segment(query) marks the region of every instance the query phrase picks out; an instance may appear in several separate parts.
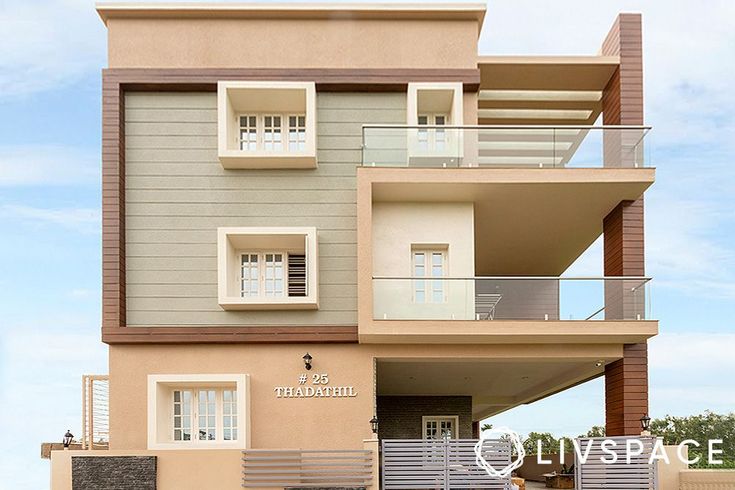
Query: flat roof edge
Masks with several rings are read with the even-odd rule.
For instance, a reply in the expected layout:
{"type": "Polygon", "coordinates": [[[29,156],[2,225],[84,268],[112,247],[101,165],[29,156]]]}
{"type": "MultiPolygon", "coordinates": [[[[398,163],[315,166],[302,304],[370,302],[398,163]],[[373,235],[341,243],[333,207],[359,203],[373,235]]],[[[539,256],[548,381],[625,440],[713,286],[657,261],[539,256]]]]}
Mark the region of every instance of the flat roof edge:
{"type": "Polygon", "coordinates": [[[482,24],[486,10],[485,3],[348,3],[331,2],[327,3],[216,3],[190,2],[155,3],[123,2],[97,2],[94,7],[105,25],[110,18],[216,18],[220,17],[255,18],[377,18],[456,19],[475,20],[482,24]]]}

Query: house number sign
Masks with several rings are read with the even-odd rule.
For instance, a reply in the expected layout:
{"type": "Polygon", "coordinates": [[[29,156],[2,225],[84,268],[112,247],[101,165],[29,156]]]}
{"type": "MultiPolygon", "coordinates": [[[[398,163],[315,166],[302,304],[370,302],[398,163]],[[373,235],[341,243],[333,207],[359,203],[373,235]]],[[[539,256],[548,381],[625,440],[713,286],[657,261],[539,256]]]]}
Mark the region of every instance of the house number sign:
{"type": "Polygon", "coordinates": [[[357,393],[354,386],[333,386],[329,385],[329,375],[326,373],[320,373],[307,374],[305,373],[298,376],[298,386],[275,386],[274,391],[277,398],[347,398],[356,397],[357,393]]]}

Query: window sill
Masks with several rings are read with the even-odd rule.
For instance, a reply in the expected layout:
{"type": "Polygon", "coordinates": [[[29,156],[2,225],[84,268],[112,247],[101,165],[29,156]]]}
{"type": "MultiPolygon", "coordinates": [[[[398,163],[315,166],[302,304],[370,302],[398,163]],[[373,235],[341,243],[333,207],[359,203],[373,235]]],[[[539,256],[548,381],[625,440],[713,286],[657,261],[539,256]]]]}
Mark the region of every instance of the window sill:
{"type": "Polygon", "coordinates": [[[258,298],[251,298],[247,299],[236,297],[230,297],[220,298],[219,303],[220,307],[226,310],[312,310],[318,309],[318,302],[315,298],[307,297],[258,298]]]}
{"type": "Polygon", "coordinates": [[[166,442],[149,444],[148,450],[229,450],[248,449],[245,443],[241,441],[229,441],[227,442],[200,442],[195,444],[184,442],[166,442]]]}
{"type": "Polygon", "coordinates": [[[279,152],[249,151],[242,151],[232,150],[219,153],[219,159],[224,169],[297,169],[316,168],[317,164],[316,155],[307,153],[279,152]]]}

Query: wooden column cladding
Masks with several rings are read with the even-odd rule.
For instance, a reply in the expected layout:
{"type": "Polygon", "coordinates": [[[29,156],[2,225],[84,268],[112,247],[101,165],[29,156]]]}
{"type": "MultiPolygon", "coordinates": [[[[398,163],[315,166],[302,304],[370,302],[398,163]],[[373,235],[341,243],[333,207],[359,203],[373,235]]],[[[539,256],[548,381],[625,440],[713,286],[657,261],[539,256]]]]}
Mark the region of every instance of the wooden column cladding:
{"type": "Polygon", "coordinates": [[[102,325],[103,329],[125,327],[126,321],[125,261],[125,175],[124,164],[125,160],[124,129],[124,98],[119,81],[112,77],[103,76],[102,87],[102,251],[103,284],[102,325]]]}
{"type": "MultiPolygon", "coordinates": [[[[603,124],[608,125],[643,125],[642,21],[640,14],[619,14],[602,46],[601,55],[620,57],[620,65],[603,92],[603,124]]],[[[612,436],[641,434],[640,418],[648,412],[648,378],[647,343],[624,345],[624,357],[606,366],[605,372],[606,426],[607,435],[612,436]]],[[[644,206],[642,197],[635,201],[623,201],[603,221],[604,239],[604,271],[606,276],[643,276],[645,272],[644,264],[644,206]]],[[[621,134],[606,134],[605,141],[605,166],[625,166],[631,162],[625,162],[619,149],[625,136],[621,134]]]]}
{"type": "Polygon", "coordinates": [[[642,430],[640,419],[648,412],[648,366],[647,343],[624,345],[624,357],[606,366],[605,377],[606,434],[610,436],[631,435],[639,435],[642,430]]]}

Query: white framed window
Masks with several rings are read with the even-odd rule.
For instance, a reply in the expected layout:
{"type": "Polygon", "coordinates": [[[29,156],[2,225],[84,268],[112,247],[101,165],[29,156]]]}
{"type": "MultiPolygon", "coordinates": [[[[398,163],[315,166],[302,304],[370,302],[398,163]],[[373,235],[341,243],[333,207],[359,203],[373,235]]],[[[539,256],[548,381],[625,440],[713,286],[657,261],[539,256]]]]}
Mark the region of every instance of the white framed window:
{"type": "Polygon", "coordinates": [[[413,296],[414,302],[418,304],[429,303],[444,303],[446,300],[446,293],[445,280],[447,269],[447,248],[414,248],[412,251],[412,262],[414,282],[413,291],[413,296]]]}
{"type": "Polygon", "coordinates": [[[223,392],[223,399],[222,403],[223,409],[223,419],[222,426],[223,438],[225,441],[236,440],[238,439],[238,423],[237,390],[231,390],[225,389],[223,392]]]}
{"type": "Polygon", "coordinates": [[[287,289],[286,263],[287,253],[273,252],[246,252],[241,254],[241,297],[257,297],[262,294],[266,297],[283,297],[287,289]]]}
{"type": "Polygon", "coordinates": [[[241,272],[240,276],[241,284],[241,297],[257,297],[260,293],[261,276],[259,266],[259,259],[260,255],[256,253],[245,253],[241,255],[241,272]]]}
{"type": "Polygon", "coordinates": [[[173,441],[187,441],[192,439],[192,407],[193,399],[192,390],[173,390],[173,441]]]}
{"type": "Polygon", "coordinates": [[[423,435],[424,439],[454,439],[458,438],[458,416],[422,416],[423,435]]]}
{"type": "Polygon", "coordinates": [[[246,448],[249,444],[248,422],[249,418],[249,375],[148,375],[148,449],[227,448],[246,448]]]}
{"type": "Polygon", "coordinates": [[[243,151],[256,152],[260,150],[268,152],[281,152],[296,153],[305,151],[307,147],[307,127],[305,114],[240,114],[239,119],[239,148],[243,151]]]}
{"type": "Polygon", "coordinates": [[[233,387],[227,388],[206,387],[173,389],[173,402],[172,410],[173,433],[173,442],[220,441],[218,442],[236,440],[236,424],[233,428],[232,405],[233,396],[237,398],[237,390],[233,387]],[[228,431],[225,435],[225,412],[227,408],[228,431]],[[229,400],[226,407],[225,403],[225,393],[229,400]],[[233,439],[233,429],[235,438],[233,439]]]}
{"type": "Polygon", "coordinates": [[[282,130],[282,115],[263,115],[263,147],[265,151],[283,151],[282,130]]]}
{"type": "Polygon", "coordinates": [[[258,142],[257,117],[256,115],[239,115],[240,127],[239,137],[240,139],[240,149],[246,151],[253,151],[257,150],[258,142]]]}
{"type": "Polygon", "coordinates": [[[288,115],[288,149],[290,152],[299,151],[304,151],[306,148],[306,119],[305,115],[288,115]]]}
{"type": "MultiPolygon", "coordinates": [[[[417,140],[418,148],[422,150],[443,150],[447,148],[447,134],[445,130],[440,128],[428,128],[426,129],[419,129],[417,135],[417,140]]],[[[435,114],[419,114],[417,120],[419,126],[444,126],[449,124],[449,114],[441,113],[435,114]]]]}

